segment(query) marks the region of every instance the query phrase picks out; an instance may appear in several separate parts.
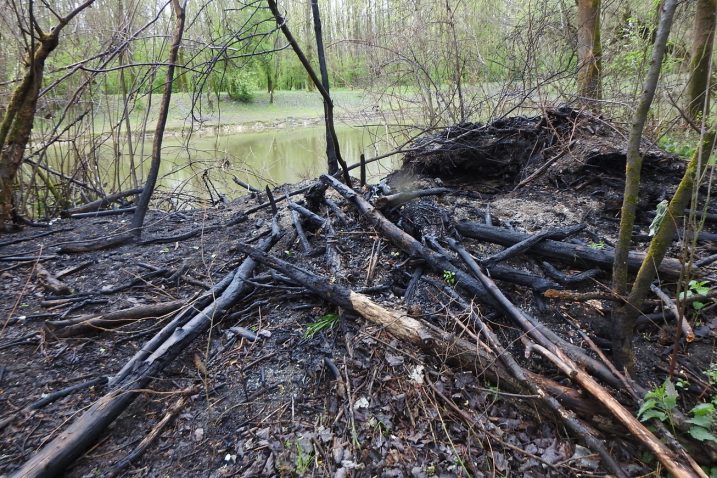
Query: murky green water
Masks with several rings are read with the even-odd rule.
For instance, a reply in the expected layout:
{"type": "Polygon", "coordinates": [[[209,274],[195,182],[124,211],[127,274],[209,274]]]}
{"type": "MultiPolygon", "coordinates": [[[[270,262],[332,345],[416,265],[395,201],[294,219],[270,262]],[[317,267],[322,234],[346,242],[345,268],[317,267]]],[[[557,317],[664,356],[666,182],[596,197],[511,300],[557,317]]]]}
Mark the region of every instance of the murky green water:
{"type": "MultiPolygon", "coordinates": [[[[245,132],[217,137],[194,137],[189,140],[170,136],[165,137],[158,189],[164,192],[179,193],[208,198],[208,190],[234,198],[246,192],[233,181],[233,176],[260,189],[267,185],[279,185],[316,177],[326,171],[324,127],[298,127],[257,132],[245,132]]],[[[349,165],[358,162],[362,152],[369,159],[396,148],[390,133],[386,128],[339,127],[337,131],[343,157],[349,165]]],[[[400,158],[396,156],[371,163],[367,169],[369,179],[377,180],[398,167],[400,158]]],[[[121,167],[121,175],[126,178],[129,173],[129,164],[121,167]]],[[[149,154],[152,145],[146,144],[145,157],[149,154]]],[[[146,172],[149,166],[148,158],[142,168],[146,172]]],[[[351,173],[358,177],[358,168],[351,173]]]]}

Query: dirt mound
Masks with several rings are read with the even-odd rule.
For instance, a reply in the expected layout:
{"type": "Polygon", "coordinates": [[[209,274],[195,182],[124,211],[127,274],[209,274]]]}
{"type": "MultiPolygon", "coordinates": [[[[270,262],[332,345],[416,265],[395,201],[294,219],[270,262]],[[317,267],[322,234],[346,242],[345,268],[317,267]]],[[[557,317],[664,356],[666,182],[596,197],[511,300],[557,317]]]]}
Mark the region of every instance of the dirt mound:
{"type": "MultiPolygon", "coordinates": [[[[627,134],[599,116],[565,107],[546,110],[544,115],[531,117],[515,117],[500,119],[486,125],[469,123],[453,126],[415,141],[404,159],[404,169],[411,172],[440,177],[445,180],[489,186],[501,191],[514,187],[539,172],[549,180],[567,183],[587,173],[598,171],[617,175],[624,174],[627,134]]],[[[645,171],[649,173],[678,176],[683,169],[683,163],[676,157],[663,152],[646,141],[643,145],[645,171]]]]}

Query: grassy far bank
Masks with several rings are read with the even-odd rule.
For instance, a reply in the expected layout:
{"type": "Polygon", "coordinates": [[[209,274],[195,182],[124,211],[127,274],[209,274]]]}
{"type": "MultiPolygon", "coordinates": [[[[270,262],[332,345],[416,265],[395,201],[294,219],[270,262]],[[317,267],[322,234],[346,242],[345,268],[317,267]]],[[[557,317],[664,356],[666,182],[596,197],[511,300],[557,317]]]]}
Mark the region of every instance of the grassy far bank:
{"type": "MultiPolygon", "coordinates": [[[[318,92],[294,91],[275,91],[274,102],[270,104],[270,95],[264,91],[255,91],[251,101],[244,103],[230,99],[226,94],[222,94],[218,102],[215,96],[202,95],[201,101],[194,106],[194,116],[202,121],[204,127],[212,127],[220,125],[238,125],[252,127],[259,123],[265,127],[272,127],[286,123],[298,125],[313,123],[323,117],[323,102],[318,92]]],[[[362,91],[347,89],[332,90],[338,122],[354,123],[362,116],[371,114],[374,106],[362,91]]],[[[167,125],[167,131],[176,131],[189,127],[192,122],[192,98],[190,93],[174,93],[167,125]]],[[[95,125],[97,132],[108,131],[117,120],[118,112],[114,107],[105,107],[96,116],[95,125]]],[[[147,112],[148,98],[140,98],[136,102],[130,117],[133,130],[140,130],[147,112]]],[[[160,98],[156,96],[151,103],[146,129],[150,131],[154,128],[160,98]]],[[[120,97],[115,104],[120,106],[120,97]]]]}

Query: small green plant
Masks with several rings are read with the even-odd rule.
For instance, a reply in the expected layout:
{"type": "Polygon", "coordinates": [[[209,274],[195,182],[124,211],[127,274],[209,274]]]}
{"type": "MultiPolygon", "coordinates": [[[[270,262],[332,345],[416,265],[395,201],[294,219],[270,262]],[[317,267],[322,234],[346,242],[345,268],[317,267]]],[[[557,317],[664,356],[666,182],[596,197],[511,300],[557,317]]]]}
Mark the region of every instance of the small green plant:
{"type": "Polygon", "coordinates": [[[595,250],[603,250],[607,247],[605,242],[601,240],[602,241],[596,242],[592,241],[588,242],[588,247],[595,250]]]}
{"type": "Polygon", "coordinates": [[[711,431],[715,424],[715,403],[700,403],[693,408],[690,412],[691,418],[686,421],[691,424],[688,432],[691,437],[699,441],[711,441],[717,443],[717,438],[711,431]]]}
{"type": "MultiPolygon", "coordinates": [[[[662,385],[646,393],[644,401],[637,414],[641,422],[654,418],[662,422],[673,424],[673,412],[677,405],[678,395],[677,389],[668,378],[662,385]]],[[[690,425],[687,431],[692,438],[699,441],[712,441],[717,443],[717,438],[712,431],[717,423],[715,415],[717,398],[713,398],[711,402],[698,404],[690,410],[690,417],[687,421],[690,425]]],[[[683,380],[678,380],[677,386],[684,388],[687,382],[683,380]]],[[[717,369],[713,372],[717,374],[717,369]]],[[[712,365],[709,370],[712,371],[712,365]]]]}
{"type": "Polygon", "coordinates": [[[443,273],[443,279],[448,285],[453,286],[456,284],[456,276],[455,272],[446,270],[444,270],[443,273]]]}
{"type": "Polygon", "coordinates": [[[708,369],[704,371],[704,372],[707,377],[708,383],[713,386],[717,385],[717,363],[712,363],[708,369]]]}
{"type": "Polygon", "coordinates": [[[313,452],[307,454],[298,439],[292,442],[286,442],[285,445],[286,448],[292,448],[292,443],[296,454],[295,459],[294,467],[294,471],[298,476],[302,476],[308,472],[311,468],[313,459],[313,452]]]}
{"type": "MultiPolygon", "coordinates": [[[[702,281],[690,280],[688,284],[687,289],[679,294],[679,300],[685,300],[697,295],[705,295],[709,293],[711,289],[709,285],[708,281],[702,281]]],[[[694,300],[696,301],[692,301],[692,307],[698,311],[705,307],[706,304],[700,301],[694,300]]]]}
{"type": "Polygon", "coordinates": [[[290,250],[285,250],[284,253],[287,258],[290,258],[294,256],[294,253],[290,250]]]}
{"type": "Polygon", "coordinates": [[[677,404],[678,392],[668,377],[662,385],[646,393],[643,403],[638,411],[637,416],[641,421],[646,421],[653,418],[657,419],[662,422],[668,422],[672,425],[672,413],[677,404]]]}
{"type": "Polygon", "coordinates": [[[307,325],[306,330],[304,334],[304,338],[312,338],[320,332],[334,327],[334,325],[338,322],[339,318],[338,314],[329,313],[331,314],[326,314],[320,317],[315,321],[307,325]]]}

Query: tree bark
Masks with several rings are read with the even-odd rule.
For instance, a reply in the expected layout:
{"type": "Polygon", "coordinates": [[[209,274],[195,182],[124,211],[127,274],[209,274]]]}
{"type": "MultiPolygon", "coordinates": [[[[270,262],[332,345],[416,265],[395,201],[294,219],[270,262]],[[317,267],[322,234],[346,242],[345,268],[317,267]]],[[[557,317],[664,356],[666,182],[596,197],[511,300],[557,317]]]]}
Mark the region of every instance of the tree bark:
{"type": "MultiPolygon", "coordinates": [[[[639,150],[648,113],[655,94],[668,39],[678,0],[666,0],[662,7],[652,54],[651,62],[641,97],[634,115],[627,148],[625,188],[624,192],[618,240],[616,244],[613,268],[612,288],[617,295],[622,296],[626,294],[628,275],[628,258],[639,193],[641,169],[643,158],[639,150]]],[[[616,313],[613,318],[615,322],[613,329],[613,357],[619,366],[626,366],[630,369],[634,368],[634,357],[630,346],[628,351],[625,346],[632,343],[632,332],[624,314],[616,313]]]]}
{"type": "Polygon", "coordinates": [[[578,74],[577,78],[578,94],[588,108],[595,110],[599,109],[596,103],[589,100],[598,100],[602,99],[601,82],[601,24],[600,20],[601,0],[578,0],[578,74]]]}
{"type": "Polygon", "coordinates": [[[690,67],[690,77],[687,89],[688,102],[687,107],[687,112],[691,120],[696,121],[703,117],[703,111],[709,111],[710,65],[714,44],[717,15],[717,0],[697,0],[694,20],[692,49],[690,67]]]}
{"type": "Polygon", "coordinates": [[[11,228],[15,214],[12,191],[18,171],[22,163],[34,124],[34,118],[43,77],[46,60],[58,45],[60,32],[76,15],[93,4],[95,0],[86,0],[64,17],[60,18],[57,24],[47,33],[43,32],[33,18],[34,31],[30,34],[34,36],[30,44],[34,46],[27,54],[26,63],[27,67],[20,83],[14,90],[0,125],[0,232],[11,228]]]}
{"type": "Polygon", "coordinates": [[[141,195],[137,203],[137,207],[132,222],[132,231],[136,240],[141,238],[143,224],[156,183],[158,177],[161,160],[161,152],[164,133],[168,116],[174,78],[175,65],[177,61],[182,39],[184,33],[186,0],[181,5],[179,0],[172,0],[172,7],[175,17],[175,27],[169,55],[165,82],[153,141],[151,167],[141,195]]]}
{"type": "Polygon", "coordinates": [[[694,188],[698,186],[707,165],[709,157],[715,146],[716,131],[714,128],[703,137],[702,146],[694,154],[675,193],[668,206],[667,213],[651,242],[627,299],[627,303],[615,310],[613,315],[615,320],[613,340],[613,354],[622,359],[621,363],[629,368],[634,367],[634,356],[632,344],[634,329],[639,312],[639,308],[649,292],[652,283],[657,273],[656,269],[662,262],[666,252],[671,243],[684,215],[685,208],[689,202],[694,188]]]}
{"type": "MultiPolygon", "coordinates": [[[[337,137],[334,126],[333,103],[323,100],[326,132],[325,134],[326,142],[326,150],[328,165],[328,172],[333,175],[338,171],[340,150],[337,137]]],[[[330,88],[323,41],[322,28],[318,4],[318,0],[311,0],[311,5],[320,71],[322,85],[328,94],[330,94],[330,88]]]]}

